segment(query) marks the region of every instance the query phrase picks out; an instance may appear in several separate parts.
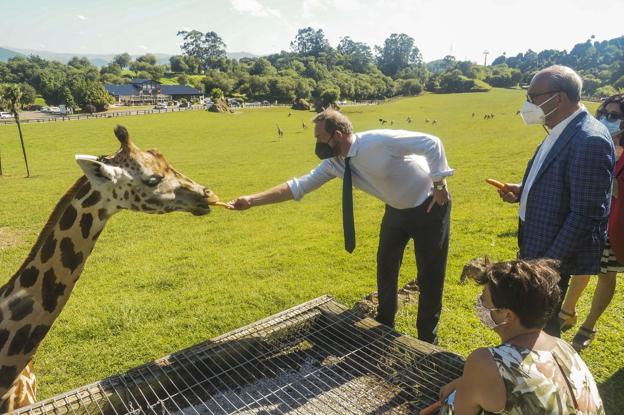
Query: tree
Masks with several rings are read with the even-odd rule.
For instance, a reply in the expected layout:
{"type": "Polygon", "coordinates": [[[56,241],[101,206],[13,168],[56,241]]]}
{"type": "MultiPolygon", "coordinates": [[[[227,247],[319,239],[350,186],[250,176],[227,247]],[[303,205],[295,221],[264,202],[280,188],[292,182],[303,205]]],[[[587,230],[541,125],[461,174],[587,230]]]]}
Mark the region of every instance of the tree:
{"type": "Polygon", "coordinates": [[[345,56],[347,60],[346,67],[354,71],[354,72],[363,73],[368,72],[373,61],[373,55],[371,49],[367,44],[354,41],[348,36],[341,39],[341,40],[337,47],[337,52],[345,56]]]}
{"type": "Polygon", "coordinates": [[[119,55],[116,55],[113,59],[112,63],[119,65],[122,69],[128,67],[129,63],[130,63],[131,59],[130,55],[127,53],[123,53],[119,55]]]}
{"type": "Polygon", "coordinates": [[[249,70],[250,75],[272,75],[276,73],[276,70],[268,59],[262,57],[257,59],[249,70]]]}
{"type": "Polygon", "coordinates": [[[176,72],[187,73],[189,70],[189,66],[182,55],[176,55],[170,57],[170,62],[171,70],[172,72],[176,72]]]}
{"type": "Polygon", "coordinates": [[[29,169],[28,164],[25,146],[19,117],[19,113],[18,104],[20,100],[22,95],[22,91],[19,85],[15,84],[10,84],[3,87],[0,96],[0,100],[5,103],[2,105],[7,105],[10,109],[14,115],[15,120],[17,125],[24,159],[26,168],[27,176],[25,177],[30,177],[29,169]]]}
{"type": "Polygon", "coordinates": [[[399,70],[405,68],[409,65],[422,65],[423,61],[422,56],[419,50],[414,44],[414,39],[403,33],[399,34],[393,33],[384,42],[383,47],[376,46],[377,56],[377,62],[380,70],[385,74],[391,76],[395,76],[399,70]]]}
{"type": "Polygon", "coordinates": [[[157,61],[156,56],[148,53],[149,54],[146,54],[137,58],[136,61],[139,62],[144,62],[149,64],[153,66],[154,65],[156,65],[157,61]]]}
{"type": "Polygon", "coordinates": [[[21,108],[25,107],[24,106],[35,102],[36,96],[36,90],[30,85],[26,83],[23,83],[19,85],[21,92],[21,97],[19,101],[21,108]]]}
{"type": "Polygon", "coordinates": [[[298,32],[294,39],[290,44],[291,49],[297,54],[301,56],[319,56],[321,52],[331,48],[321,28],[315,31],[312,27],[307,27],[298,30],[298,32]]]}
{"type": "Polygon", "coordinates": [[[183,37],[183,42],[181,48],[185,55],[191,56],[197,58],[201,64],[201,67],[206,70],[217,63],[221,59],[226,57],[226,45],[220,37],[214,31],[203,33],[196,30],[189,31],[180,31],[176,34],[183,37]]]}

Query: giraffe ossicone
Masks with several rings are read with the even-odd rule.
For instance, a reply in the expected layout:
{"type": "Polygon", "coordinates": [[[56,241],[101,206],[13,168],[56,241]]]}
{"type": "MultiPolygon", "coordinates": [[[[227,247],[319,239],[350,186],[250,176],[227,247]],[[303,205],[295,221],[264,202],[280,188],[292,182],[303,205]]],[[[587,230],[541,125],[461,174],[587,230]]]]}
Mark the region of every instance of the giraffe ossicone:
{"type": "Polygon", "coordinates": [[[84,173],[58,202],[26,259],[18,270],[0,290],[0,413],[8,412],[36,402],[36,381],[32,369],[32,357],[67,301],[97,240],[109,218],[118,211],[126,209],[156,214],[182,211],[204,216],[219,199],[210,189],[197,183],[176,170],[157,150],[141,151],[131,140],[125,127],[117,126],[114,131],[121,145],[118,151],[108,156],[75,155],[76,161],[84,173]]]}

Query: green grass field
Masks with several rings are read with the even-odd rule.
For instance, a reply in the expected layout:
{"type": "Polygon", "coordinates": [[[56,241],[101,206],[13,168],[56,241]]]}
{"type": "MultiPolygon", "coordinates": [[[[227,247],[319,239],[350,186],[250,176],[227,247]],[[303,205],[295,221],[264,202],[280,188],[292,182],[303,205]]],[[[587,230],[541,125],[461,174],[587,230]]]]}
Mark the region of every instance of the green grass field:
{"type": "MultiPolygon", "coordinates": [[[[39,376],[40,399],[115,374],[324,294],[330,294],[348,306],[375,290],[375,255],[383,203],[361,192],[355,192],[355,214],[358,248],[351,256],[343,250],[340,205],[341,180],[335,180],[298,202],[291,202],[239,212],[219,210],[204,218],[180,213],[156,216],[123,212],[112,218],[104,231],[67,306],[38,351],[34,367],[39,376]]],[[[112,132],[115,123],[123,123],[141,149],[158,148],[181,172],[210,187],[225,200],[261,190],[307,172],[317,164],[312,129],[302,130],[302,120],[309,124],[313,113],[294,111],[290,118],[286,108],[268,108],[225,115],[199,111],[23,126],[33,178],[26,179],[16,127],[0,127],[0,147],[4,177],[0,179],[0,230],[18,243],[0,250],[0,280],[6,281],[22,263],[54,205],[81,173],[74,161],[74,154],[112,154],[119,146],[112,132]],[[283,139],[277,139],[276,122],[285,132],[283,139]]],[[[499,261],[516,257],[517,207],[501,203],[495,190],[483,182],[489,176],[504,181],[520,181],[527,162],[545,134],[541,127],[526,127],[515,113],[523,101],[521,90],[495,90],[484,94],[426,95],[381,105],[343,108],[358,130],[377,128],[379,117],[394,121],[393,128],[408,128],[438,135],[444,142],[450,164],[457,172],[449,181],[453,200],[451,240],[441,328],[441,345],[464,356],[478,346],[496,344],[497,336],[480,325],[474,313],[474,301],[480,287],[458,284],[463,265],[474,257],[487,255],[499,261]],[[495,113],[494,120],[483,120],[483,113],[495,113]],[[438,120],[435,126],[425,122],[425,118],[438,120]],[[406,121],[407,115],[415,120],[410,126],[406,121]]],[[[610,414],[624,413],[618,395],[624,388],[623,310],[624,291],[620,283],[612,303],[599,323],[597,339],[583,356],[599,383],[610,414]]],[[[415,336],[416,306],[406,306],[399,311],[398,330],[415,336]]],[[[415,277],[415,266],[411,245],[406,252],[399,283],[403,284],[415,277]]],[[[591,283],[578,308],[584,317],[595,284],[591,283]]]]}

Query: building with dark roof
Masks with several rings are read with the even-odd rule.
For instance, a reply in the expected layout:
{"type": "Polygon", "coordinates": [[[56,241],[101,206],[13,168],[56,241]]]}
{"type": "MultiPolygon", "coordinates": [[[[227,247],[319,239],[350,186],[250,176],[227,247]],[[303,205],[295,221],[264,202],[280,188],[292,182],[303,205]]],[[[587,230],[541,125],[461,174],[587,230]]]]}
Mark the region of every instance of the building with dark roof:
{"type": "Polygon", "coordinates": [[[190,100],[194,98],[203,99],[203,93],[196,88],[184,85],[163,85],[159,82],[154,80],[136,78],[131,80],[128,84],[119,85],[113,84],[104,84],[104,87],[108,93],[116,99],[117,103],[127,105],[134,105],[155,104],[161,102],[167,102],[173,100],[178,100],[184,98],[190,100]]]}

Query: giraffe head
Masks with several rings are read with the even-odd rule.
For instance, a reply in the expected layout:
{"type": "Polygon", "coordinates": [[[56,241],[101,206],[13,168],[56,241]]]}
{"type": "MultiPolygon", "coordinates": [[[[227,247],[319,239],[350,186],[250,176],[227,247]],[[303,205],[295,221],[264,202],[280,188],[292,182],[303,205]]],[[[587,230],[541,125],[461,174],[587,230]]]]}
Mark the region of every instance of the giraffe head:
{"type": "Polygon", "coordinates": [[[210,213],[210,206],[220,199],[211,190],[197,183],[174,169],[157,150],[142,151],[130,140],[128,132],[124,126],[117,126],[114,131],[122,146],[114,155],[104,156],[76,155],[76,160],[90,182],[110,203],[115,209],[128,209],[150,213],[166,213],[176,211],[187,211],[197,215],[210,213]]]}

